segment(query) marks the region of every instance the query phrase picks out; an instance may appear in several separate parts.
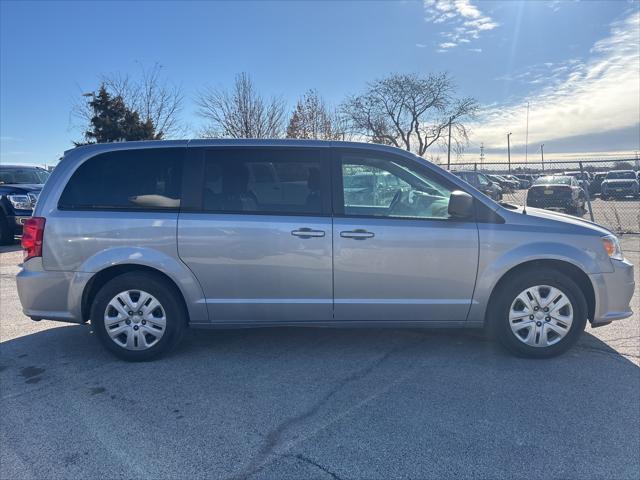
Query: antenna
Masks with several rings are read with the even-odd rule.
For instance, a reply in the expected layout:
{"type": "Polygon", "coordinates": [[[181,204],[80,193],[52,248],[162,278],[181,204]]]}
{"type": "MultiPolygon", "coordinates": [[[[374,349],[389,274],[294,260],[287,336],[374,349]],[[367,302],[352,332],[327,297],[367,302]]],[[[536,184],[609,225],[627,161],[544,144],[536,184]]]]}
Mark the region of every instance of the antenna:
{"type": "Polygon", "coordinates": [[[480,148],[480,160],[481,170],[483,169],[484,157],[485,159],[484,150],[484,145],[482,141],[480,148]]]}

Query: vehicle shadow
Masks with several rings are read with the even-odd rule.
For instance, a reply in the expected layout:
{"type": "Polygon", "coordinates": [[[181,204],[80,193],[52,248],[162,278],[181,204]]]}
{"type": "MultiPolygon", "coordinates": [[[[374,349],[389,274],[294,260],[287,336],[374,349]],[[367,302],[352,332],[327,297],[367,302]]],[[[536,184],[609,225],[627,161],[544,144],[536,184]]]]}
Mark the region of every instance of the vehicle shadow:
{"type": "Polygon", "coordinates": [[[181,345],[165,359],[133,365],[113,358],[100,347],[89,326],[59,326],[4,342],[0,346],[0,378],[3,388],[5,445],[22,458],[39,458],[31,467],[35,476],[90,476],[96,463],[116,476],[137,476],[136,470],[112,452],[124,441],[136,446],[135,465],[152,478],[323,478],[323,469],[339,478],[441,477],[526,478],[632,477],[640,465],[639,371],[637,366],[588,332],[568,354],[547,361],[512,357],[478,332],[457,330],[289,328],[189,331],[181,345]],[[34,438],[45,436],[50,444],[70,445],[74,468],[61,460],[56,449],[40,450],[34,438]],[[545,462],[527,452],[545,445],[545,462]]]}

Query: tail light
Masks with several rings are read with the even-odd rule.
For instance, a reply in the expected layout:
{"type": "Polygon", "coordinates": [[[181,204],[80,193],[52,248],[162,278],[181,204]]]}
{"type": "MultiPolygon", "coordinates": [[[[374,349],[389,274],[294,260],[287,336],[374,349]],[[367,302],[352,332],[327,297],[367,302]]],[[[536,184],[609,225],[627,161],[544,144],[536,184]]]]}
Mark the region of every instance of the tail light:
{"type": "Polygon", "coordinates": [[[21,244],[24,251],[24,261],[30,260],[30,258],[42,256],[43,237],[46,219],[42,217],[31,217],[24,222],[21,244]]]}

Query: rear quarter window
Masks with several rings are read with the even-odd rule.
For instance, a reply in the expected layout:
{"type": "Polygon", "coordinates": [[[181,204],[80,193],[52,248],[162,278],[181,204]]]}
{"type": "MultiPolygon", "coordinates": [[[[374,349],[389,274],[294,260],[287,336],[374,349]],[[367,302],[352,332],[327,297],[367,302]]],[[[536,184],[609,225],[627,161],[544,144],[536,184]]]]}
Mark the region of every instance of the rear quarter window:
{"type": "Polygon", "coordinates": [[[180,193],[182,169],[182,160],[185,148],[163,148],[161,149],[140,149],[109,152],[98,155],[84,162],[74,173],[67,184],[59,200],[58,207],[65,210],[86,209],[174,210],[180,208],[180,193]]]}

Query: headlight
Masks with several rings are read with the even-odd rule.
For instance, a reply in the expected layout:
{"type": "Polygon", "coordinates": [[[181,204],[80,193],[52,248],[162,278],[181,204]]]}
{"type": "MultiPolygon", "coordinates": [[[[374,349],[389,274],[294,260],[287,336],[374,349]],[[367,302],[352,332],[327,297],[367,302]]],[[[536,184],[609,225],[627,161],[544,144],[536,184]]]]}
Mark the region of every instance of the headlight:
{"type": "Polygon", "coordinates": [[[8,200],[9,200],[15,209],[24,210],[31,210],[33,206],[31,199],[28,195],[7,195],[8,200]]]}
{"type": "Polygon", "coordinates": [[[618,260],[624,260],[623,254],[620,247],[619,242],[617,237],[613,235],[608,235],[602,238],[603,247],[610,258],[618,260]]]}

